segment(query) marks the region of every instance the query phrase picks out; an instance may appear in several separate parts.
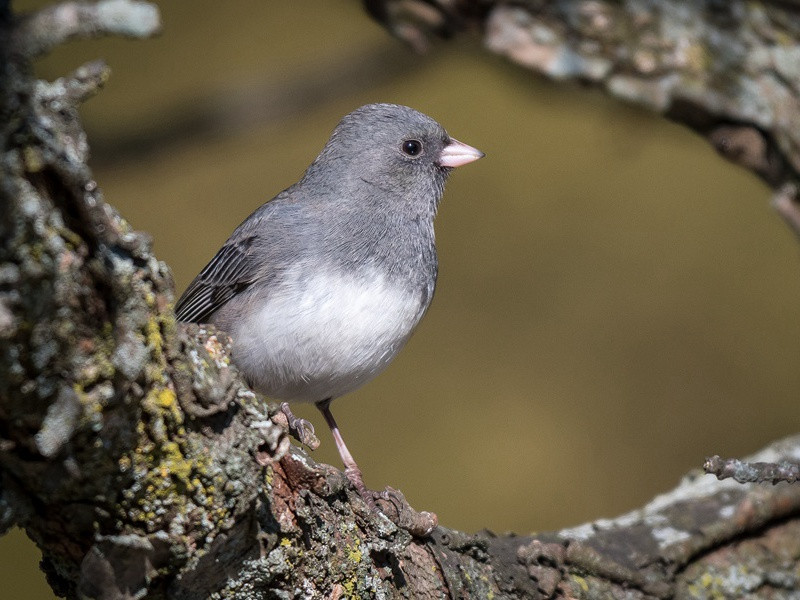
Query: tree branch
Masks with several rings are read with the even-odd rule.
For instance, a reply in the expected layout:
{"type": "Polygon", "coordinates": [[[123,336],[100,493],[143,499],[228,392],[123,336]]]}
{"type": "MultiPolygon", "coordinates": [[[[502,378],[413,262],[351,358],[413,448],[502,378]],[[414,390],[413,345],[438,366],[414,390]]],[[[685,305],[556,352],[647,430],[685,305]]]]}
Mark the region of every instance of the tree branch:
{"type": "Polygon", "coordinates": [[[146,38],[160,32],[160,21],[156,7],[148,2],[140,2],[133,0],[104,0],[96,3],[82,2],[66,2],[54,5],[22,17],[14,28],[11,40],[11,47],[24,58],[31,59],[44,55],[56,47],[70,40],[115,35],[132,38],[146,38]]]}
{"type": "MultiPolygon", "coordinates": [[[[50,16],[0,21],[0,114],[9,116],[0,123],[0,341],[0,533],[15,525],[23,526],[43,552],[43,567],[55,592],[70,598],[123,598],[404,597],[545,598],[554,596],[664,598],[700,593],[733,596],[799,588],[794,565],[800,553],[800,487],[742,485],[692,473],[672,492],[625,516],[534,537],[469,535],[439,527],[422,539],[367,508],[339,470],[314,462],[304,451],[290,445],[281,414],[244,386],[229,358],[229,341],[223,333],[200,327],[177,327],[172,313],[173,287],[169,269],[153,255],[149,237],[133,230],[105,200],[85,162],[88,148],[75,105],[92,94],[108,76],[102,63],[90,63],[69,77],[48,84],[32,78],[29,58],[78,33],[71,13],[50,9],[50,16]],[[65,14],[51,41],[30,28],[65,14]]],[[[786,461],[800,454],[800,436],[774,444],[753,461],[786,461]]],[[[773,173],[791,173],[789,156],[776,131],[770,134],[784,166],[773,173]]],[[[97,11],[103,2],[82,7],[97,11]]]]}
{"type": "Polygon", "coordinates": [[[709,474],[715,475],[719,480],[731,478],[740,483],[769,483],[776,484],[782,482],[794,483],[800,480],[800,463],[786,461],[778,463],[770,462],[747,462],[736,459],[723,459],[716,455],[707,459],[704,465],[704,471],[709,474]]]}
{"type": "Polygon", "coordinates": [[[645,4],[634,0],[611,1],[558,0],[550,2],[509,3],[493,0],[474,2],[452,0],[365,0],[366,9],[392,32],[417,48],[427,47],[433,37],[448,37],[458,30],[481,29],[487,50],[503,55],[524,68],[559,81],[575,81],[598,88],[615,97],[646,108],[685,125],[708,139],[723,156],[750,170],[775,189],[800,177],[800,36],[800,3],[774,0],[717,2],[656,0],[645,4]]]}

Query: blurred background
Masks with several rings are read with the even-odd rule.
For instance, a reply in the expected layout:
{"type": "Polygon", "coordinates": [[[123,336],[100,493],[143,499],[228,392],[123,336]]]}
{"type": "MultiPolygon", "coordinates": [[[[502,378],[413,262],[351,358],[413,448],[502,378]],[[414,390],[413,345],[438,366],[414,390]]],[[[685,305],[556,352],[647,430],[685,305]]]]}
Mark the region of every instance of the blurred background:
{"type": "MultiPolygon", "coordinates": [[[[706,142],[680,127],[585,89],[548,82],[483,51],[478,31],[437,46],[425,56],[414,55],[368,18],[356,0],[333,0],[308,6],[287,0],[222,2],[162,3],[163,35],[151,41],[104,40],[69,44],[37,64],[38,75],[50,80],[102,56],[114,70],[106,89],[84,106],[95,175],[107,199],[138,229],[151,232],[158,255],[171,266],[179,294],[235,228],[257,206],[297,180],[322,147],[341,116],[364,103],[383,101],[407,104],[437,118],[453,136],[486,152],[486,159],[457,170],[450,179],[436,224],[441,273],[433,306],[405,350],[383,375],[357,392],[336,401],[332,408],[370,488],[401,488],[416,509],[436,511],[443,525],[471,532],[484,528],[528,534],[628,512],[668,489],[710,454],[742,456],[797,430],[800,381],[800,256],[798,242],[768,205],[769,190],[752,175],[720,159],[706,142]]],[[[53,597],[37,567],[39,553],[21,531],[0,539],[6,597],[53,597]]],[[[313,458],[341,466],[330,435],[313,406],[296,410],[315,423],[323,444],[313,458]]],[[[40,7],[43,2],[14,2],[17,11],[40,7]]]]}

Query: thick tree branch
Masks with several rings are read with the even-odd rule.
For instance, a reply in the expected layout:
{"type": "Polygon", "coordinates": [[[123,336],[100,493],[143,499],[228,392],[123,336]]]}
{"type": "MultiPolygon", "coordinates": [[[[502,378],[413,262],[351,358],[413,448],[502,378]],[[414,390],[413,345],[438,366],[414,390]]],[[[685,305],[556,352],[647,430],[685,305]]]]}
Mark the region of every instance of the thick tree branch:
{"type": "MultiPolygon", "coordinates": [[[[313,462],[305,452],[290,445],[280,413],[243,385],[229,359],[229,342],[223,334],[199,327],[177,328],[172,312],[173,288],[169,269],[154,257],[148,236],[134,231],[104,199],[85,162],[88,147],[75,107],[108,77],[104,65],[94,62],[53,84],[34,80],[28,58],[71,36],[76,27],[67,19],[48,42],[25,30],[46,16],[0,22],[0,114],[5,115],[0,125],[0,337],[0,533],[15,525],[23,526],[43,551],[43,567],[55,592],[70,598],[132,598],[398,597],[546,598],[555,596],[597,598],[659,598],[799,591],[795,565],[800,553],[800,487],[743,485],[694,473],[676,489],[628,515],[534,537],[469,535],[439,527],[426,539],[412,536],[413,524],[399,525],[367,508],[339,470],[313,462]]],[[[800,456],[800,436],[776,443],[752,460],[772,463],[800,456]]],[[[777,130],[769,134],[783,166],[769,177],[788,176],[792,146],[779,142],[777,130]]]]}
{"type": "Polygon", "coordinates": [[[548,2],[525,2],[437,0],[365,0],[365,7],[391,31],[417,48],[425,47],[432,36],[448,37],[456,31],[471,28],[483,30],[486,49],[505,56],[522,67],[559,81],[573,80],[602,89],[614,97],[639,105],[684,124],[708,138],[721,154],[755,173],[774,188],[800,178],[800,46],[800,3],[773,0],[716,2],[656,0],[652,1],[559,0],[548,2]]]}

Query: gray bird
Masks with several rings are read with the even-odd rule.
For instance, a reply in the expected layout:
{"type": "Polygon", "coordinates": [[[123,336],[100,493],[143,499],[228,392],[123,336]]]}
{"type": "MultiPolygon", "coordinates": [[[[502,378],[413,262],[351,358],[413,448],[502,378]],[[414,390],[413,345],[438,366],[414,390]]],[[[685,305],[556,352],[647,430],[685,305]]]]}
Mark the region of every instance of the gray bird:
{"type": "MultiPolygon", "coordinates": [[[[366,487],[360,470],[346,446],[330,410],[331,401],[358,388],[384,370],[408,340],[431,302],[438,273],[433,223],[449,171],[485,156],[481,151],[451,138],[435,120],[410,108],[391,104],[365,105],[342,118],[326,145],[299,181],[253,212],[237,229],[181,296],[175,308],[178,321],[214,324],[232,337],[232,358],[253,389],[277,400],[316,403],[330,428],[345,467],[345,473],[365,501],[374,508],[374,497],[366,487]]],[[[294,417],[283,404],[291,425],[302,427],[305,422],[294,417]]]]}

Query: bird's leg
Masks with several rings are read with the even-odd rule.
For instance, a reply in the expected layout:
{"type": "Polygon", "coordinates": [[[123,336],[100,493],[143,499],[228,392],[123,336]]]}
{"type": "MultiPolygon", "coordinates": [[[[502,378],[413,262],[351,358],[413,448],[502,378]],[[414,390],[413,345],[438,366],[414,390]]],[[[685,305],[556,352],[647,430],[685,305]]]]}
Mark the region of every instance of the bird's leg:
{"type": "Polygon", "coordinates": [[[350,453],[342,437],[337,424],[330,410],[331,397],[323,401],[316,403],[317,408],[321,411],[330,429],[340,455],[345,467],[345,474],[348,479],[353,485],[362,498],[371,509],[377,509],[373,492],[368,489],[364,483],[362,473],[360,469],[350,453]]]}
{"type": "Polygon", "coordinates": [[[280,410],[286,417],[290,433],[299,441],[313,450],[319,446],[319,440],[316,438],[313,424],[307,420],[298,417],[293,414],[287,402],[283,402],[280,406],[280,410]]]}
{"type": "Polygon", "coordinates": [[[438,519],[435,513],[424,511],[418,512],[409,505],[402,493],[397,490],[389,488],[382,492],[373,492],[366,487],[361,471],[349,451],[344,442],[336,422],[330,410],[330,403],[332,398],[316,403],[317,408],[321,411],[332,433],[340,455],[345,467],[345,474],[369,508],[375,511],[379,511],[397,525],[407,530],[416,537],[427,537],[437,525],[438,519]]]}

